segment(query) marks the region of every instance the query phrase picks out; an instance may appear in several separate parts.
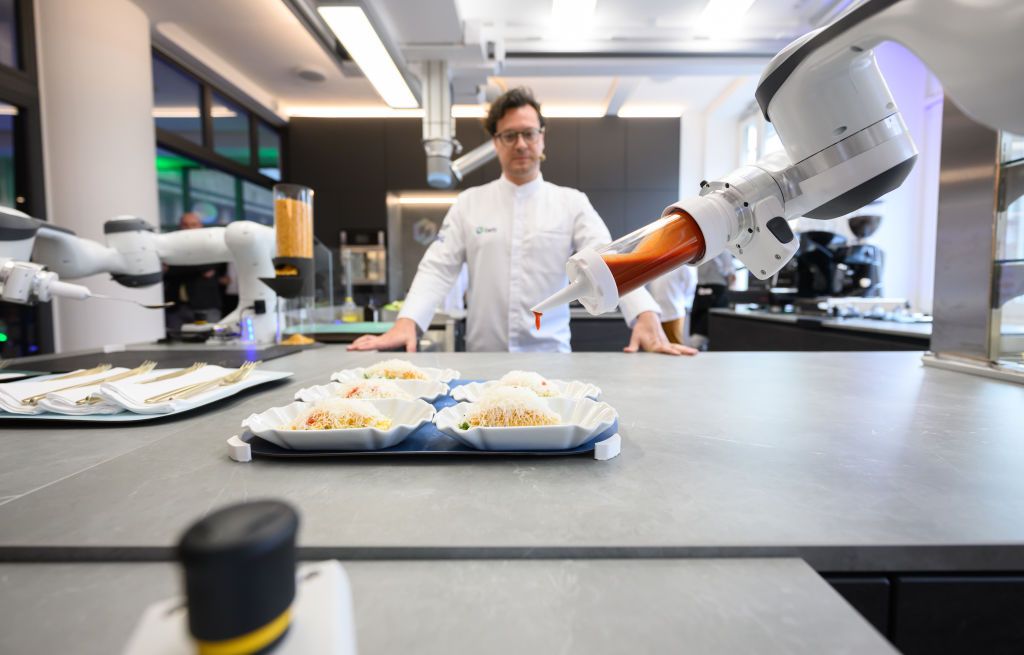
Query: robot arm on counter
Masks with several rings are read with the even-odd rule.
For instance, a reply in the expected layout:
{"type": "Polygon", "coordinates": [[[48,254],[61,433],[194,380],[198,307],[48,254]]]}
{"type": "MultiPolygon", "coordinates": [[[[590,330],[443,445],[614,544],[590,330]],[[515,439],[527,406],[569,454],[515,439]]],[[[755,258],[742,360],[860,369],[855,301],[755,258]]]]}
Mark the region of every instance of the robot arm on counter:
{"type": "Polygon", "coordinates": [[[227,226],[159,233],[143,220],[135,217],[119,217],[104,223],[105,245],[79,237],[74,233],[8,208],[0,208],[0,300],[25,304],[50,301],[54,296],[84,300],[95,295],[87,287],[62,281],[108,272],[114,280],[126,287],[146,287],[162,282],[163,264],[184,266],[234,262],[238,277],[239,307],[217,324],[232,332],[239,332],[244,312],[261,305],[266,312],[255,316],[243,332],[243,340],[259,342],[273,341],[276,333],[276,294],[259,279],[275,277],[273,259],[276,247],[273,229],[250,221],[237,221],[227,226]]]}
{"type": "MultiPolygon", "coordinates": [[[[665,241],[656,237],[676,220],[686,220],[703,238],[703,249],[681,250],[671,266],[659,260],[642,283],[682,264],[700,265],[727,249],[759,279],[770,278],[791,259],[799,247],[787,220],[802,216],[820,219],[836,218],[860,208],[902,185],[917,158],[916,147],[877,64],[873,49],[884,41],[898,42],[916,54],[942,82],[946,93],[969,115],[992,128],[1024,133],[1024,80],[1019,68],[1024,56],[1024,44],[1018,36],[1024,27],[1024,4],[1018,0],[865,0],[831,23],[798,39],[776,55],[762,75],[755,96],[766,119],[772,123],[786,151],[741,168],[714,182],[702,182],[699,196],[682,199],[667,208],[662,219],[597,251],[576,253],[566,266],[571,286],[535,307],[536,312],[577,297],[593,314],[613,309],[622,290],[612,261],[665,241]]],[[[648,252],[646,259],[634,255],[636,267],[655,260],[648,252]]]]}

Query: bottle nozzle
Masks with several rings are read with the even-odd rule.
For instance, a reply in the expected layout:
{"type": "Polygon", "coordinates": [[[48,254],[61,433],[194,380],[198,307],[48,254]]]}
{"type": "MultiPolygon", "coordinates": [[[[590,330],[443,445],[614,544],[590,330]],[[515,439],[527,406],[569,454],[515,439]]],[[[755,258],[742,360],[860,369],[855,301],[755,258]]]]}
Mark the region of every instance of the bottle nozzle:
{"type": "Polygon", "coordinates": [[[587,295],[590,286],[587,281],[581,278],[574,281],[567,286],[532,308],[531,311],[535,313],[541,314],[555,307],[567,304],[572,301],[578,299],[582,296],[587,295]]]}

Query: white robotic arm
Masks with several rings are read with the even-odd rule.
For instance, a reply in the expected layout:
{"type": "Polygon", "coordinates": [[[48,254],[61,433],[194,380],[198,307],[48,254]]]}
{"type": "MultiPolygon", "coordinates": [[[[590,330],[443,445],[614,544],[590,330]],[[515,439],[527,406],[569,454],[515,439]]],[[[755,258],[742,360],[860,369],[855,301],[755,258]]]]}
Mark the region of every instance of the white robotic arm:
{"type": "MultiPolygon", "coordinates": [[[[1024,80],[1019,66],[1024,57],[1024,3],[1019,0],[864,0],[831,23],[794,41],[771,61],[760,81],[755,95],[766,119],[772,122],[786,152],[739,169],[714,182],[702,182],[699,196],[679,200],[665,210],[664,217],[681,211],[693,219],[703,236],[703,254],[687,263],[700,264],[727,249],[761,280],[770,277],[790,260],[799,246],[787,221],[798,216],[826,219],[847,214],[900,186],[916,162],[917,150],[876,62],[873,49],[884,41],[897,41],[919,56],[941,80],[948,95],[967,113],[990,127],[1024,133],[1024,80]]],[[[588,309],[599,312],[616,306],[619,293],[601,254],[626,250],[659,227],[657,222],[617,241],[601,252],[581,251],[566,264],[572,285],[535,307],[537,311],[579,297],[588,309]]],[[[664,266],[650,276],[666,272],[664,266]]]]}
{"type": "Polygon", "coordinates": [[[943,82],[946,92],[969,114],[992,127],[1024,132],[1024,85],[1019,67],[1024,51],[1018,34],[1024,26],[1024,4],[1016,0],[868,0],[848,10],[833,23],[801,37],[778,54],[769,65],[759,83],[755,96],[767,120],[772,122],[786,152],[738,170],[711,184],[702,184],[701,197],[677,202],[665,212],[681,209],[692,213],[708,240],[705,258],[714,257],[726,247],[761,280],[772,275],[795,254],[797,244],[784,220],[801,216],[828,220],[852,212],[900,186],[915,164],[917,151],[876,62],[873,49],[882,42],[895,40],[917,54],[943,82]],[[702,205],[715,205],[717,213],[702,205]]]}
{"type": "Polygon", "coordinates": [[[54,297],[81,299],[96,297],[87,287],[62,281],[58,278],[74,279],[109,272],[115,281],[127,287],[146,287],[162,281],[164,264],[185,266],[234,262],[238,278],[239,307],[219,323],[224,329],[241,332],[244,341],[272,342],[276,335],[276,294],[258,279],[274,277],[273,259],[276,248],[273,229],[253,222],[239,220],[227,226],[158,234],[142,219],[125,215],[104,223],[105,245],[77,236],[71,232],[32,218],[15,210],[0,207],[0,299],[25,304],[50,301],[54,297]],[[251,316],[242,320],[248,310],[251,316]]]}

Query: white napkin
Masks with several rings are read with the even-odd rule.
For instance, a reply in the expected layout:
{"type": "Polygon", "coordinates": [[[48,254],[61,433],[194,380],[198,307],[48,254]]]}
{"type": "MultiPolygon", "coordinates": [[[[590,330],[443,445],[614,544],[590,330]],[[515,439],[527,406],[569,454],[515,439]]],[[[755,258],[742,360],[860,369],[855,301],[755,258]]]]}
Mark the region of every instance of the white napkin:
{"type": "MultiPolygon", "coordinates": [[[[58,380],[62,375],[38,377],[20,381],[7,383],[0,385],[0,408],[7,412],[21,414],[40,414],[49,410],[43,406],[42,401],[35,406],[22,404],[22,400],[47,392],[69,386],[102,379],[129,369],[123,368],[113,368],[103,372],[58,380]]],[[[84,387],[66,392],[70,394],[81,391],[83,396],[95,391],[97,387],[84,387]]],[[[95,413],[90,411],[82,413],[95,413]]]]}
{"type": "Polygon", "coordinates": [[[93,404],[77,404],[77,402],[97,392],[98,388],[94,386],[62,392],[49,393],[45,398],[39,401],[38,406],[45,411],[59,414],[70,415],[115,414],[125,411],[122,407],[108,400],[101,401],[93,404]]]}
{"type": "Polygon", "coordinates": [[[113,403],[134,413],[147,414],[163,414],[181,410],[206,402],[212,397],[222,397],[235,392],[239,385],[219,386],[191,397],[158,403],[146,404],[145,399],[185,386],[215,380],[238,369],[209,365],[188,374],[149,384],[139,383],[173,370],[154,371],[152,375],[133,378],[101,385],[99,393],[113,403]]]}

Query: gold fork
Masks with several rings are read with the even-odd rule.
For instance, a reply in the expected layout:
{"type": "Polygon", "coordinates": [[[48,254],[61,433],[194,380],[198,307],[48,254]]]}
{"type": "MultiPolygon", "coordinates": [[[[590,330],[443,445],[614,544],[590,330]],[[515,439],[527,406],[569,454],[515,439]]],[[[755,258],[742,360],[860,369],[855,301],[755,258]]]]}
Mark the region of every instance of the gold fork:
{"type": "Polygon", "coordinates": [[[104,364],[100,364],[89,369],[84,369],[76,372],[72,372],[58,377],[52,378],[48,381],[59,381],[89,375],[91,375],[104,372],[112,368],[112,364],[106,363],[104,364]]]}
{"type": "Polygon", "coordinates": [[[119,373],[109,377],[50,390],[46,392],[21,400],[22,404],[35,405],[49,393],[54,393],[97,385],[147,373],[155,368],[157,364],[155,361],[147,360],[137,367],[133,369],[119,373]]]}
{"type": "MultiPolygon", "coordinates": [[[[143,375],[154,369],[158,363],[148,360],[135,369],[128,371],[94,382],[77,386],[79,387],[116,381],[137,375],[143,375]]],[[[90,405],[97,404],[105,400],[105,397],[96,393],[92,393],[76,401],[76,405],[90,405]]]]}
{"type": "MultiPolygon", "coordinates": [[[[197,361],[186,368],[154,378],[153,380],[144,380],[137,384],[146,385],[152,382],[162,382],[165,380],[170,380],[196,372],[201,368],[206,365],[206,361],[197,361]]],[[[106,399],[98,394],[92,393],[75,403],[78,405],[94,405],[99,403],[106,399]]]]}
{"type": "Polygon", "coordinates": [[[185,386],[148,398],[143,402],[151,404],[189,397],[220,386],[228,386],[242,381],[262,362],[247,362],[235,371],[219,378],[205,382],[185,386]]]}
{"type": "Polygon", "coordinates": [[[186,375],[198,370],[206,366],[206,362],[196,362],[188,367],[175,372],[168,373],[151,379],[140,382],[139,384],[148,384],[186,375]]]}

